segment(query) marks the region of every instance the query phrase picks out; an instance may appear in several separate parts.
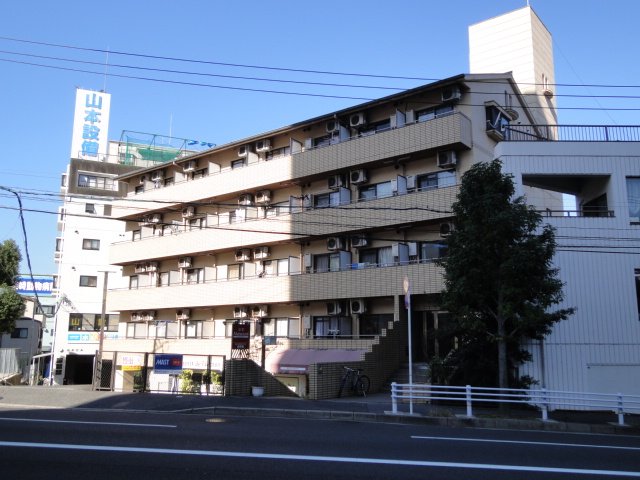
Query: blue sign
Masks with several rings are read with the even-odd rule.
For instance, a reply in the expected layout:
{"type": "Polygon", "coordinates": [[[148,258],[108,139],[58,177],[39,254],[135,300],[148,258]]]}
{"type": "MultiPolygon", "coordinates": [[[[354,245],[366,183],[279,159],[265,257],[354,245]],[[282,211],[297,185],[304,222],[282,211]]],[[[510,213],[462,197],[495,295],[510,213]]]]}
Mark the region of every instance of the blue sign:
{"type": "Polygon", "coordinates": [[[38,295],[52,295],[53,285],[53,277],[49,276],[45,277],[38,276],[33,278],[33,282],[30,276],[19,276],[17,280],[16,287],[17,293],[21,295],[36,295],[36,291],[38,295]]]}
{"type": "Polygon", "coordinates": [[[178,373],[182,371],[183,363],[183,355],[178,355],[163,354],[161,355],[155,355],[154,362],[154,371],[161,373],[178,373]]]}

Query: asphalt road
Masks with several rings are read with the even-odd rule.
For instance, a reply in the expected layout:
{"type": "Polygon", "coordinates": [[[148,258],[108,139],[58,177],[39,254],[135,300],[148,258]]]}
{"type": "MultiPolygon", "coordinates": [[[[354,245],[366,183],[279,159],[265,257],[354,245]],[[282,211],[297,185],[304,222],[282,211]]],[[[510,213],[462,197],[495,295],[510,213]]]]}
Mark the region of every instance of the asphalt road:
{"type": "Polygon", "coordinates": [[[5,479],[142,479],[323,479],[479,479],[546,479],[640,478],[640,436],[582,434],[553,432],[450,428],[408,424],[363,423],[346,421],[285,418],[246,417],[79,410],[0,410],[0,474],[5,479]]]}

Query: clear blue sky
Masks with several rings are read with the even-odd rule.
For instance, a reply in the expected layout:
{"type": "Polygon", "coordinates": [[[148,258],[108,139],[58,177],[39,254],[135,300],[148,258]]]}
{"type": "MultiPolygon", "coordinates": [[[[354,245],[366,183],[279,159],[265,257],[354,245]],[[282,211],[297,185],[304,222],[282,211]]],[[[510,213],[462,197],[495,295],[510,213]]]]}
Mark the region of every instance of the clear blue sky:
{"type": "MultiPolygon", "coordinates": [[[[106,2],[27,0],[5,4],[0,19],[0,36],[76,47],[249,65],[437,79],[468,72],[467,25],[525,6],[527,0],[417,0],[329,2],[272,1],[258,0],[226,2],[182,0],[133,1],[113,0],[106,2]]],[[[118,140],[123,130],[172,135],[220,144],[352,105],[360,100],[286,95],[161,83],[32,66],[14,62],[29,62],[104,73],[104,65],[81,64],[24,56],[28,54],[104,63],[108,59],[104,53],[43,46],[0,39],[0,139],[2,147],[0,185],[18,190],[59,193],[60,176],[69,161],[75,88],[106,89],[112,96],[109,138],[118,140]]],[[[640,85],[640,68],[636,51],[640,42],[640,0],[530,0],[531,5],[553,35],[557,84],[640,85]]],[[[108,63],[196,72],[288,80],[409,88],[429,81],[377,79],[363,77],[296,74],[291,72],[181,63],[110,54],[108,63]]],[[[238,87],[354,97],[379,98],[395,90],[318,86],[182,75],[110,67],[108,73],[238,87]]],[[[560,124],[640,124],[637,111],[603,111],[598,108],[640,108],[639,99],[577,98],[559,96],[559,107],[589,107],[597,110],[560,110],[560,124]]],[[[25,217],[33,274],[53,274],[57,270],[53,260],[56,232],[55,214],[25,212],[25,217]]],[[[16,198],[0,191],[0,240],[14,238],[25,252],[16,198]]],[[[640,96],[640,88],[560,87],[557,94],[640,96]]],[[[58,205],[52,197],[23,195],[25,207],[54,213],[58,205]]],[[[20,271],[28,272],[25,260],[20,271]]]]}

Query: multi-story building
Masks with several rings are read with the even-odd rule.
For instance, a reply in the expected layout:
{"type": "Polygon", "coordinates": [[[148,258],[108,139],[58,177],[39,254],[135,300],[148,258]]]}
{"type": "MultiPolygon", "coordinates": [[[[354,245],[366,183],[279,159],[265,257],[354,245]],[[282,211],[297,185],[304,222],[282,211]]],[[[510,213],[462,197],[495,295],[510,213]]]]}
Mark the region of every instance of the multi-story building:
{"type": "Polygon", "coordinates": [[[58,272],[54,282],[57,304],[55,311],[55,334],[52,345],[54,367],[50,373],[50,381],[55,384],[93,383],[94,359],[100,345],[101,326],[104,339],[116,337],[118,329],[118,312],[104,310],[106,284],[115,288],[126,284],[118,269],[109,263],[108,246],[125,238],[125,224],[112,215],[112,201],[126,194],[126,186],[115,181],[118,176],[150,166],[167,163],[186,154],[188,140],[124,131],[119,141],[107,141],[108,113],[111,97],[103,92],[78,90],[70,163],[62,176],[61,191],[63,205],[59,208],[58,235],[56,239],[55,256],[58,272]]]}
{"type": "MultiPolygon", "coordinates": [[[[612,144],[598,141],[602,156],[588,165],[573,157],[558,130],[547,126],[556,115],[551,86],[554,77],[549,34],[528,6],[504,17],[509,31],[514,21],[525,25],[524,35],[535,38],[532,54],[523,60],[534,74],[523,80],[530,95],[524,96],[515,73],[484,73],[460,75],[268,132],[246,138],[165,164],[121,175],[117,180],[127,190],[124,198],[114,203],[112,215],[126,225],[123,238],[111,245],[109,262],[122,268],[124,286],[108,290],[108,310],[121,313],[117,339],[105,338],[104,348],[115,368],[113,389],[129,389],[155,365],[148,358],[160,354],[192,356],[189,368],[204,373],[211,369],[212,359],[233,357],[233,325],[249,325],[251,358],[298,393],[315,399],[335,395],[338,385],[328,386],[344,362],[364,362],[377,389],[408,356],[404,285],[407,278],[411,296],[413,361],[425,361],[454,347],[439,343],[435,334],[449,319],[438,303],[443,274],[433,260],[446,254],[446,236],[455,225],[451,210],[462,175],[475,163],[501,158],[522,193],[546,212],[564,211],[560,192],[578,196],[579,211],[548,219],[563,228],[589,228],[576,235],[626,225],[624,236],[629,235],[625,189],[640,172],[631,160],[638,152],[637,143],[612,144]],[[593,218],[591,206],[613,212],[593,218]],[[534,156],[544,148],[548,163],[534,156]],[[521,141],[525,136],[546,141],[537,143],[521,141]]],[[[550,388],[590,388],[588,370],[596,364],[639,366],[640,337],[632,270],[624,284],[624,309],[614,321],[596,308],[589,297],[581,255],[558,254],[562,278],[566,283],[566,304],[579,307],[576,314],[557,329],[527,368],[550,388]],[[623,325],[625,330],[609,336],[607,354],[598,356],[600,335],[594,326],[607,323],[610,332],[623,325]],[[564,362],[566,338],[572,338],[582,354],[564,362]],[[617,345],[623,336],[630,343],[617,345]]],[[[155,367],[144,381],[153,391],[176,388],[170,374],[155,367]]],[[[594,259],[589,288],[608,280],[595,272],[606,260],[604,252],[584,257],[594,259]]],[[[608,288],[599,305],[619,305],[621,291],[608,288]]],[[[486,54],[472,48],[472,58],[486,54]]]]}

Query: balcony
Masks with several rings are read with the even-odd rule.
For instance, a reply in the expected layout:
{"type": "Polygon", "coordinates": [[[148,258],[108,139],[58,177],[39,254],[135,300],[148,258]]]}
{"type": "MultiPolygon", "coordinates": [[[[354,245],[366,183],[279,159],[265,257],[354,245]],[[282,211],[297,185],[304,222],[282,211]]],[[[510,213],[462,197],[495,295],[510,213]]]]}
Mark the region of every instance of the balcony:
{"type": "Polygon", "coordinates": [[[311,209],[297,213],[222,225],[209,225],[205,228],[186,231],[171,235],[146,237],[139,240],[115,243],[109,247],[109,264],[125,264],[147,260],[190,255],[207,252],[230,250],[239,246],[249,247],[299,239],[311,236],[337,235],[352,231],[359,225],[362,229],[376,229],[437,220],[451,216],[450,208],[456,197],[459,190],[458,186],[427,190],[362,202],[356,202],[334,208],[311,209]]]}
{"type": "MultiPolygon", "coordinates": [[[[433,263],[422,263],[385,267],[348,270],[332,272],[246,279],[247,280],[215,281],[195,284],[133,289],[110,290],[107,299],[108,311],[155,310],[180,308],[187,304],[190,308],[243,305],[248,303],[258,304],[310,302],[330,299],[383,297],[393,295],[403,295],[403,280],[406,275],[410,279],[413,294],[430,294],[439,292],[443,289],[442,269],[433,263]]],[[[174,312],[168,316],[174,317],[174,312]]]]}
{"type": "Polygon", "coordinates": [[[506,126],[503,133],[504,141],[551,141],[574,142],[640,142],[640,126],[614,126],[592,125],[519,125],[515,126],[506,126]]]}
{"type": "Polygon", "coordinates": [[[135,211],[137,216],[148,210],[174,208],[183,203],[195,202],[210,198],[254,190],[329,173],[341,169],[360,168],[382,160],[399,158],[415,153],[433,151],[445,148],[472,148],[471,121],[460,112],[449,115],[362,137],[357,137],[332,145],[313,149],[267,161],[262,161],[235,169],[224,169],[218,172],[210,172],[207,176],[194,180],[179,182],[166,187],[147,190],[136,195],[130,193],[128,197],[115,203],[112,214],[114,218],[130,218],[135,211]],[[166,199],[180,199],[174,203],[167,203],[166,199]]]}

